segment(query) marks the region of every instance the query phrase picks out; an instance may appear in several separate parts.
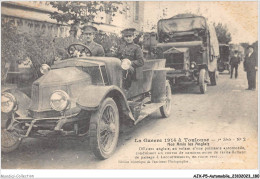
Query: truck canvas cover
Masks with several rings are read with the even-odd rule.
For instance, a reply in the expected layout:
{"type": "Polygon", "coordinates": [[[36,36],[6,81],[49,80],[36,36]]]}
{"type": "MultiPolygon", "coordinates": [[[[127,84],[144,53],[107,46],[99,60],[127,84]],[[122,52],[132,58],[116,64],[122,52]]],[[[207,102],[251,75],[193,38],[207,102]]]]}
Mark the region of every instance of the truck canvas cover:
{"type": "Polygon", "coordinates": [[[163,32],[166,33],[181,32],[186,31],[190,31],[194,29],[206,29],[206,22],[204,18],[202,17],[197,17],[181,18],[177,18],[173,17],[169,19],[163,19],[158,22],[158,31],[159,33],[163,32]]]}

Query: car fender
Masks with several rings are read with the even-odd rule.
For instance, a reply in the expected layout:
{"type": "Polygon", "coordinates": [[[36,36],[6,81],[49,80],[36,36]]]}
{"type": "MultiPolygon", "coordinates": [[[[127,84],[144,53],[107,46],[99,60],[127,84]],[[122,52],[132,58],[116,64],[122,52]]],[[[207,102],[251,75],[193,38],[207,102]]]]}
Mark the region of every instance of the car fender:
{"type": "Polygon", "coordinates": [[[97,86],[91,85],[82,89],[76,101],[76,103],[80,108],[84,110],[93,111],[98,109],[101,103],[106,97],[110,97],[115,100],[116,103],[121,111],[131,119],[135,122],[135,120],[132,114],[126,98],[124,94],[120,88],[116,86],[112,85],[113,86],[97,86]]]}

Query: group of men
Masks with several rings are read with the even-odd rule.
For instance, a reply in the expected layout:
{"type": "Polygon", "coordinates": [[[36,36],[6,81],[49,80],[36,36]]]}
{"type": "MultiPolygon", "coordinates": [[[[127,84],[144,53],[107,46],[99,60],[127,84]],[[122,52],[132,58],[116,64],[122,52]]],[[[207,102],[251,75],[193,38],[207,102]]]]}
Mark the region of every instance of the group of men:
{"type": "MultiPolygon", "coordinates": [[[[248,46],[244,62],[244,70],[245,70],[247,74],[248,86],[248,90],[255,90],[256,88],[256,72],[258,67],[258,61],[256,55],[257,54],[252,52],[254,52],[253,46],[248,46]]],[[[231,57],[230,61],[231,69],[230,78],[232,78],[234,69],[235,69],[235,78],[239,77],[238,76],[238,67],[240,63],[241,60],[239,56],[238,55],[238,51],[234,51],[234,55],[231,57]]]]}
{"type": "MultiPolygon", "coordinates": [[[[124,89],[128,89],[131,85],[132,80],[135,79],[136,75],[136,68],[144,65],[144,61],[143,54],[142,50],[140,46],[134,43],[134,37],[135,29],[133,28],[129,28],[122,31],[121,31],[123,39],[124,42],[121,44],[117,50],[116,55],[115,57],[119,58],[121,60],[126,59],[130,60],[131,64],[129,70],[125,71],[124,72],[125,79],[123,85],[124,89]]],[[[87,25],[82,28],[81,37],[84,42],[84,46],[85,44],[91,52],[92,56],[105,56],[104,48],[99,44],[95,42],[94,41],[95,34],[98,32],[97,28],[91,25],[87,25]]],[[[73,38],[77,39],[77,35],[79,28],[74,26],[72,26],[70,30],[70,36],[73,38]]]]}
{"type": "MultiPolygon", "coordinates": [[[[131,62],[130,68],[127,72],[128,75],[125,84],[123,84],[125,89],[130,88],[132,79],[136,76],[136,68],[143,66],[144,60],[142,50],[139,45],[134,43],[134,36],[135,28],[129,28],[121,31],[123,38],[124,42],[119,47],[115,56],[121,60],[125,59],[129,59],[131,62]]],[[[247,73],[248,85],[248,90],[255,90],[256,86],[257,58],[256,57],[252,46],[248,46],[247,51],[244,62],[244,69],[247,73]]],[[[87,25],[82,28],[82,37],[85,41],[85,45],[88,47],[92,54],[92,56],[105,56],[104,48],[101,45],[94,42],[95,33],[97,33],[97,28],[91,25],[87,25]]],[[[238,76],[238,67],[241,61],[238,55],[238,51],[234,51],[234,55],[230,60],[231,70],[231,74],[230,78],[232,78],[234,69],[235,69],[235,78],[239,77],[238,76]]],[[[73,25],[70,30],[70,34],[73,38],[77,38],[77,34],[78,28],[73,25]]]]}

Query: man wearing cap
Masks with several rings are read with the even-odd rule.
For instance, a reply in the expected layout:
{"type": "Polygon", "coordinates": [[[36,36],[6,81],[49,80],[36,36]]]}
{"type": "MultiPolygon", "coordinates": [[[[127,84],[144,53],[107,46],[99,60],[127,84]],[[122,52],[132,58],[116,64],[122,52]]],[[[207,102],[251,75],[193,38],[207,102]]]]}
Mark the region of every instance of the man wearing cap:
{"type": "Polygon", "coordinates": [[[247,50],[247,54],[245,58],[244,65],[244,69],[247,73],[248,86],[248,90],[255,90],[256,88],[256,72],[258,67],[256,66],[258,66],[257,57],[255,53],[253,53],[254,51],[253,46],[248,46],[247,50]]]}
{"type": "Polygon", "coordinates": [[[64,59],[70,57],[68,53],[67,54],[68,49],[67,48],[72,44],[76,43],[80,43],[80,41],[78,37],[78,34],[80,30],[79,25],[79,23],[74,23],[76,24],[71,25],[69,32],[69,36],[64,38],[62,37],[55,38],[53,41],[55,45],[55,56],[56,54],[55,60],[58,61],[62,59],[64,59]]]}
{"type": "Polygon", "coordinates": [[[77,21],[75,23],[71,25],[69,32],[69,37],[76,38],[74,39],[79,39],[80,27],[79,29],[80,23],[81,22],[77,21]]]}
{"type": "Polygon", "coordinates": [[[105,56],[104,50],[102,46],[101,45],[94,42],[93,40],[95,36],[96,31],[97,33],[97,28],[94,28],[96,27],[89,25],[87,25],[83,27],[82,32],[82,40],[85,40],[85,45],[88,47],[92,54],[92,56],[105,56]]]}
{"type": "Polygon", "coordinates": [[[135,80],[136,78],[136,68],[144,65],[143,53],[142,50],[139,45],[135,44],[133,40],[134,40],[134,35],[135,29],[133,28],[128,28],[130,29],[126,29],[121,32],[123,36],[124,43],[120,45],[117,53],[117,57],[121,59],[121,60],[125,59],[129,59],[131,62],[130,68],[128,71],[124,71],[124,76],[127,74],[126,78],[123,83],[123,87],[126,89],[130,88],[132,80],[135,80]]]}
{"type": "Polygon", "coordinates": [[[230,78],[232,78],[234,69],[235,69],[235,78],[239,77],[238,76],[238,67],[240,63],[240,61],[241,61],[239,56],[238,55],[238,51],[236,50],[235,49],[234,54],[231,58],[230,61],[231,69],[230,78]]]}

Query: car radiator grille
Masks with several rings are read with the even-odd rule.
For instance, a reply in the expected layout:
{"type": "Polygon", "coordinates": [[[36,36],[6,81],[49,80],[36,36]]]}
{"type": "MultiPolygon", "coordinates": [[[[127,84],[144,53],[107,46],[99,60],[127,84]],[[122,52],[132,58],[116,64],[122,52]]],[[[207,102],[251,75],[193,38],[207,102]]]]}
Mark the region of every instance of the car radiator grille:
{"type": "Polygon", "coordinates": [[[183,54],[167,54],[166,56],[165,54],[166,62],[166,67],[174,68],[174,69],[178,70],[182,70],[184,67],[184,58],[183,54]]]}
{"type": "Polygon", "coordinates": [[[37,84],[33,84],[32,87],[32,93],[31,98],[32,100],[31,109],[35,109],[36,110],[38,108],[39,104],[39,85],[37,84]]]}

